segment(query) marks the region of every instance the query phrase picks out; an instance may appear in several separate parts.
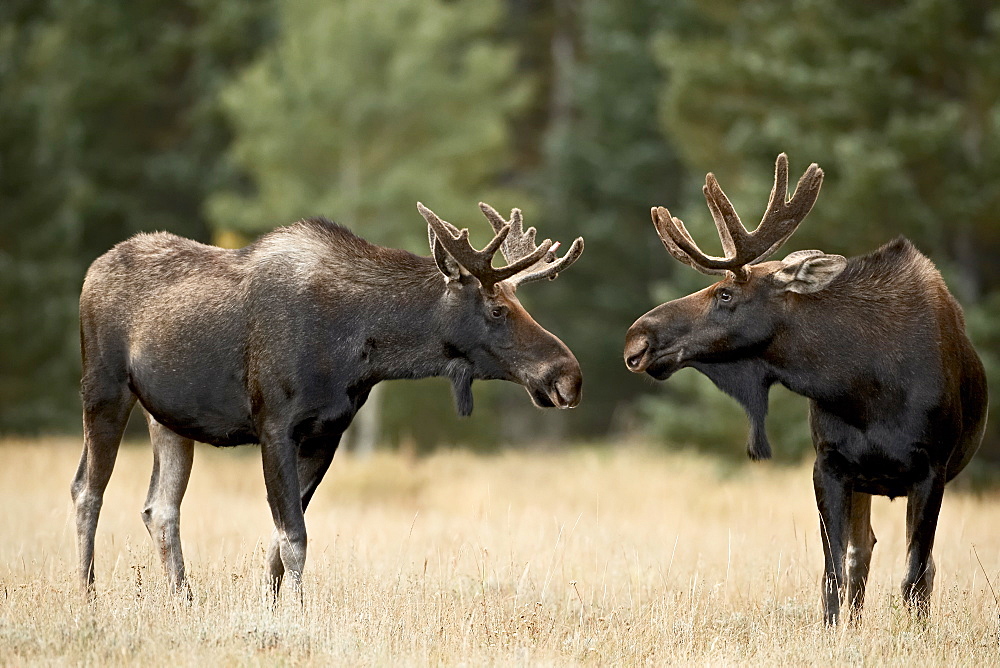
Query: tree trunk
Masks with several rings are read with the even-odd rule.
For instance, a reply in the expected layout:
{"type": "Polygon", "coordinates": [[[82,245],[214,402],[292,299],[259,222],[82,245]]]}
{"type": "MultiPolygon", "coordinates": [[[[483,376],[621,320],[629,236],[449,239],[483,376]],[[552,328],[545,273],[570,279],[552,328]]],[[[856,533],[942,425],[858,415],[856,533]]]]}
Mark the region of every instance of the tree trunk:
{"type": "Polygon", "coordinates": [[[358,412],[352,424],[344,435],[345,444],[357,456],[361,458],[367,458],[372,455],[380,438],[384,384],[379,383],[373,387],[365,404],[358,412]]]}

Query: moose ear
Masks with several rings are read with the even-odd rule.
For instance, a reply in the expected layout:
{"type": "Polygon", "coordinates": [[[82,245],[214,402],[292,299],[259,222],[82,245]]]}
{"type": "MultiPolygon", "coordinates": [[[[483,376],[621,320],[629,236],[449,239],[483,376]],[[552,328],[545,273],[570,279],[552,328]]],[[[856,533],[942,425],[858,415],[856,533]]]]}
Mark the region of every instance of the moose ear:
{"type": "Polygon", "coordinates": [[[428,237],[433,256],[438,267],[448,282],[460,280],[463,272],[467,273],[460,265],[437,240],[436,236],[432,228],[428,224],[428,237]]]}
{"type": "Polygon", "coordinates": [[[847,264],[846,258],[840,255],[829,255],[817,250],[795,251],[784,259],[781,266],[773,275],[774,279],[784,290],[801,294],[808,294],[817,292],[824,289],[838,276],[843,272],[847,264]]]}

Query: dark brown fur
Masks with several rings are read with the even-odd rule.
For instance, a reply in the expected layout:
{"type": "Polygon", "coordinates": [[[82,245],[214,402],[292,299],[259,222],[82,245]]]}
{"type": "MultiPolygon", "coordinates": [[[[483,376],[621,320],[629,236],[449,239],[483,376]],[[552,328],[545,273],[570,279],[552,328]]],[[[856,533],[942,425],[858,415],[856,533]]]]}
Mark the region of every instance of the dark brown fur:
{"type": "MultiPolygon", "coordinates": [[[[708,288],[653,309],[634,323],[626,336],[625,361],[630,370],[664,380],[682,367],[695,367],[743,405],[752,424],[748,452],[752,460],[771,457],[764,426],[769,388],[776,382],[809,399],[811,431],[817,455],[814,478],[826,562],[823,599],[826,623],[838,623],[845,593],[854,616],[860,615],[875,536],[870,527],[870,496],[907,497],[907,570],[901,586],[905,601],[923,612],[927,609],[935,572],[931,551],[944,488],[967,464],[980,445],[988,413],[985,369],[966,334],[963,314],[932,262],[901,237],[866,256],[849,260],[817,251],[795,252],[784,260],[731,265],[732,273],[708,288]]],[[[674,256],[699,269],[703,257],[676,222],[664,243],[674,256]]],[[[735,217],[720,191],[706,192],[710,204],[735,217]]],[[[776,191],[784,199],[784,185],[776,176],[776,191]]],[[[718,260],[709,269],[718,270],[725,261],[718,260]]],[[[780,156],[777,172],[787,168],[780,156]]],[[[659,222],[671,220],[667,211],[659,222]]]]}

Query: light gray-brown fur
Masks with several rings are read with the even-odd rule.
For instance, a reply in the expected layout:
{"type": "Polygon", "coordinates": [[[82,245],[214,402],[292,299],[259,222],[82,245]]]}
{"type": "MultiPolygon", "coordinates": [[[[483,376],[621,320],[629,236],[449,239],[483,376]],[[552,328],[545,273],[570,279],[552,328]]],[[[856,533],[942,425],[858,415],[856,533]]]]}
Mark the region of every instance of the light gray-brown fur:
{"type": "Polygon", "coordinates": [[[336,224],[318,218],[276,230],[242,250],[223,250],[165,233],[141,234],[121,243],[96,260],[86,275],[80,299],[84,448],[72,488],[76,515],[80,576],[85,591],[94,592],[94,537],[104,494],[129,413],[138,400],[146,414],[155,461],[142,517],[165,569],[170,589],[189,595],[179,534],[180,504],[191,472],[194,440],[221,446],[260,443],[267,496],[276,528],[268,554],[268,570],[275,594],[286,572],[297,586],[305,563],[306,535],[303,512],[330,464],[342,434],[376,383],[390,378],[450,377],[461,414],[471,413],[473,379],[501,379],[521,383],[538,406],[574,407],[579,401],[582,378],[577,360],[563,343],[539,326],[519,304],[510,285],[485,286],[448,256],[460,270],[446,280],[434,259],[371,244],[336,224]]]}

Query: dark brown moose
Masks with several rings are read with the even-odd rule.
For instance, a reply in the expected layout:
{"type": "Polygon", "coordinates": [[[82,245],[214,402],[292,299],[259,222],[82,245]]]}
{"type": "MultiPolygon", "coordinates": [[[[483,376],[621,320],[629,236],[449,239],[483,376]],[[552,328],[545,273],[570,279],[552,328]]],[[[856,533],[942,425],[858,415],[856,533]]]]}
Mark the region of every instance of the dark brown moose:
{"type": "Polygon", "coordinates": [[[114,247],[90,266],[80,296],[84,449],[72,487],[76,516],[80,576],[85,592],[94,592],[94,538],[102,501],[129,413],[138,399],[146,416],[155,459],[143,518],[165,567],[170,588],[189,594],[179,539],[179,508],[192,468],[193,440],[223,446],[260,442],[266,490],[275,528],[267,559],[269,576],[275,595],[286,572],[298,589],[306,555],[304,511],[331,462],[342,434],[377,382],[381,380],[443,376],[451,380],[459,413],[471,414],[473,379],[502,379],[522,384],[538,407],[574,408],[581,399],[582,370],[569,348],[533,320],[514,295],[519,284],[554,276],[577,260],[584,249],[579,237],[560,259],[551,240],[535,245],[535,228],[523,231],[521,211],[514,209],[509,223],[486,204],[480,204],[496,235],[481,252],[469,245],[468,230],[458,230],[418,203],[426,222],[434,259],[375,245],[324,219],[305,220],[267,234],[239,251],[207,246],[166,233],[140,234],[114,247]],[[507,265],[494,269],[491,260],[502,249],[507,265]]]}
{"type": "Polygon", "coordinates": [[[776,382],[809,399],[811,433],[817,455],[813,474],[825,559],[823,602],[826,623],[838,623],[845,593],[853,619],[860,616],[875,537],[870,524],[871,495],[907,496],[907,564],[902,586],[904,600],[923,614],[928,607],[935,570],[931,552],[945,485],[965,467],[979,446],[987,417],[987,389],[983,366],[965,334],[963,312],[931,262],[902,236],[865,256],[848,259],[814,250],[793,252],[782,261],[764,261],[788,239],[816,202],[824,172],[811,164],[787,202],[787,157],[778,155],[773,191],[762,221],[754,232],[748,232],[712,174],[707,175],[704,193],[722,242],[725,258],[709,256],[700,251],[682,222],[660,206],[652,209],[653,222],[666,249],[680,261],[704,273],[722,276],[720,282],[686,297],[659,306],[637,320],[627,333],[624,356],[628,369],[663,381],[680,368],[694,367],[742,404],[750,420],[749,457],[756,460],[772,455],[764,428],[769,388],[776,382]]]}

